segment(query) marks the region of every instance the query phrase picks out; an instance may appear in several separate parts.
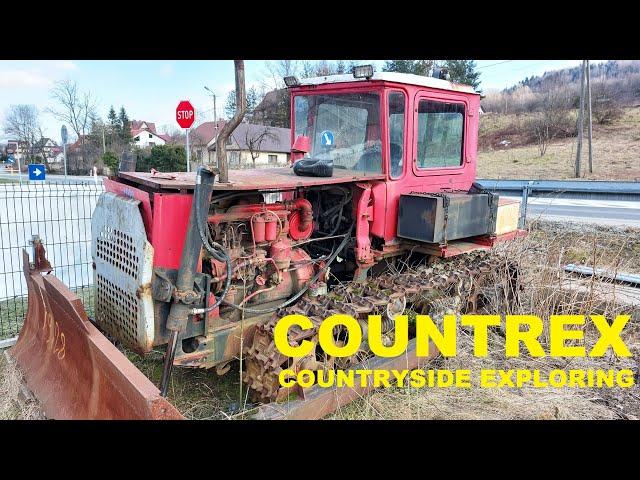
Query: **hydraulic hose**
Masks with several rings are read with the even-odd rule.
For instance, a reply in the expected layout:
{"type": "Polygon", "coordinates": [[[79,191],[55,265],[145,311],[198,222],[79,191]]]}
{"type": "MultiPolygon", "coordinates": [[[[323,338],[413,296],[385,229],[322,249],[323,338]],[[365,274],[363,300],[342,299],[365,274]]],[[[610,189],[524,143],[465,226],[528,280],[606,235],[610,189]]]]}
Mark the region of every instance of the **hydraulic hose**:
{"type": "Polygon", "coordinates": [[[196,218],[197,230],[202,244],[206,251],[218,261],[225,262],[226,266],[226,278],[223,290],[213,305],[203,308],[195,308],[190,310],[191,315],[201,314],[210,312],[221,304],[229,289],[231,284],[232,274],[232,266],[231,259],[222,246],[215,242],[209,243],[204,227],[207,219],[202,217],[201,213],[202,203],[200,186],[203,182],[202,173],[212,176],[211,180],[215,180],[215,174],[203,165],[197,169],[196,186],[196,192],[194,192],[194,197],[196,212],[196,218]]]}
{"type": "Polygon", "coordinates": [[[308,289],[308,288],[318,280],[323,272],[331,265],[338,255],[346,246],[349,240],[355,225],[352,225],[348,232],[344,234],[344,238],[332,255],[328,258],[326,263],[306,285],[294,295],[284,302],[276,306],[265,309],[255,309],[243,307],[229,302],[223,302],[227,305],[247,313],[260,314],[264,314],[271,313],[279,309],[290,305],[299,299],[308,289]]]}

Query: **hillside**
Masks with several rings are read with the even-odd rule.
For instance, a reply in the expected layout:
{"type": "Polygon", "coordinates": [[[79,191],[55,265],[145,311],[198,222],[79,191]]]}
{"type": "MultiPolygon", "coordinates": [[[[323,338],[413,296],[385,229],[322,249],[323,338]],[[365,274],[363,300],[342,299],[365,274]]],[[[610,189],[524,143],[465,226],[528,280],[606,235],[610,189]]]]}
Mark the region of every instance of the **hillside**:
{"type": "MultiPolygon", "coordinates": [[[[551,141],[544,156],[540,156],[537,145],[529,142],[522,133],[521,127],[532,114],[511,114],[490,113],[480,116],[480,126],[478,160],[478,178],[530,179],[569,179],[574,177],[573,173],[576,151],[577,139],[573,136],[551,141]]],[[[589,175],[587,168],[588,152],[585,134],[583,153],[583,179],[596,180],[615,180],[640,181],[640,107],[625,107],[620,118],[607,125],[593,124],[593,153],[594,173],[589,175]]],[[[574,119],[578,113],[574,110],[570,113],[574,119]]]]}

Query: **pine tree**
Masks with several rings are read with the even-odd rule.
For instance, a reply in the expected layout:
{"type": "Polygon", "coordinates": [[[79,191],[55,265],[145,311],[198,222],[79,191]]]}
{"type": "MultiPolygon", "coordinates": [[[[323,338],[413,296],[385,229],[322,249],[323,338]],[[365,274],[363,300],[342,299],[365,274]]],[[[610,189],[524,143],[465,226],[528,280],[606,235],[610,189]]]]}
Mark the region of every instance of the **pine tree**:
{"type": "Polygon", "coordinates": [[[389,72],[409,73],[417,75],[428,76],[432,69],[434,62],[433,60],[386,60],[382,71],[389,72]]]}
{"type": "Polygon", "coordinates": [[[116,138],[120,138],[121,134],[120,133],[120,126],[119,121],[117,115],[113,106],[111,106],[107,117],[108,121],[108,129],[110,133],[108,139],[108,144],[113,145],[116,138]]]}
{"type": "Polygon", "coordinates": [[[130,121],[124,107],[121,107],[119,114],[119,118],[120,132],[119,132],[121,140],[128,145],[132,140],[130,121]]]}
{"type": "Polygon", "coordinates": [[[446,60],[445,65],[449,73],[451,81],[472,86],[477,91],[479,91],[480,79],[480,73],[476,71],[476,62],[473,60],[446,60]]]}

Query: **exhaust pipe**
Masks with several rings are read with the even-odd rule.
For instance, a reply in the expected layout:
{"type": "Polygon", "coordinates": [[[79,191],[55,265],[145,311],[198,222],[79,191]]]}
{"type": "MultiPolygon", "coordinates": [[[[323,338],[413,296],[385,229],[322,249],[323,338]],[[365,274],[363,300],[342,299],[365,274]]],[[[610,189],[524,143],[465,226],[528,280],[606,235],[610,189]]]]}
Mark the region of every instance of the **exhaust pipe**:
{"type": "Polygon", "coordinates": [[[208,174],[202,175],[203,167],[199,167],[190,214],[188,227],[182,253],[180,266],[173,295],[173,302],[166,323],[166,328],[172,332],[167,348],[160,387],[160,392],[164,398],[167,394],[169,381],[176,352],[178,337],[186,328],[189,316],[195,304],[200,301],[200,297],[194,290],[194,282],[203,241],[199,237],[197,212],[201,209],[208,211],[215,180],[215,172],[207,170],[208,174]]]}

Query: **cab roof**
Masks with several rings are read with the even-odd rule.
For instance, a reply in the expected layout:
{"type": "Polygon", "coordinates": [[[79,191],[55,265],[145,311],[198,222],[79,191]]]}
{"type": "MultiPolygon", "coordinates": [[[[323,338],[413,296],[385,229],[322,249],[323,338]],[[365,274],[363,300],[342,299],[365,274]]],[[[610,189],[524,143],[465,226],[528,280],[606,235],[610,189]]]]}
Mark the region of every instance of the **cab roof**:
{"type": "Polygon", "coordinates": [[[475,91],[472,86],[457,83],[432,77],[404,73],[392,72],[376,72],[370,79],[360,78],[355,78],[350,74],[333,75],[301,79],[299,81],[299,86],[307,86],[338,83],[350,83],[370,81],[384,81],[417,86],[421,86],[438,89],[452,91],[468,93],[480,95],[480,93],[475,91]]]}

